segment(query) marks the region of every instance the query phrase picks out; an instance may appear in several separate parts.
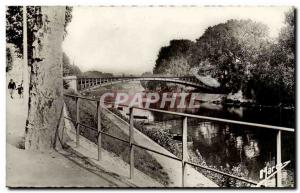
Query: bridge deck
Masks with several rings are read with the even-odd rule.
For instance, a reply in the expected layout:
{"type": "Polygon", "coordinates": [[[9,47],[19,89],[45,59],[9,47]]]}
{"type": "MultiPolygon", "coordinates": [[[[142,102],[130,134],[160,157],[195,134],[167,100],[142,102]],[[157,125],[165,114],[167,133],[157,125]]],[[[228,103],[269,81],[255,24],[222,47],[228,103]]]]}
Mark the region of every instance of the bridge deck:
{"type": "Polygon", "coordinates": [[[83,91],[85,90],[96,89],[102,86],[113,85],[111,84],[122,83],[132,81],[157,81],[166,82],[184,85],[208,90],[210,90],[215,89],[207,85],[193,76],[163,76],[159,77],[155,76],[151,77],[144,77],[140,76],[130,77],[107,77],[95,78],[77,77],[72,76],[68,77],[64,77],[64,80],[68,82],[71,87],[77,91],[83,91]]]}

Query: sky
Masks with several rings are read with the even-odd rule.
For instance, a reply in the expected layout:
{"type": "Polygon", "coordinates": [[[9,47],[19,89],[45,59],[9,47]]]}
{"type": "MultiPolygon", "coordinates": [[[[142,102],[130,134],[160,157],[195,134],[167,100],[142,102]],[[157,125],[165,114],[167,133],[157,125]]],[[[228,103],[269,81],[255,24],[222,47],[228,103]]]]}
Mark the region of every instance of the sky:
{"type": "Polygon", "coordinates": [[[63,43],[63,49],[69,57],[82,71],[95,70],[119,74],[131,74],[138,75],[144,72],[152,71],[158,54],[161,47],[169,45],[169,41],[173,39],[188,39],[194,41],[204,33],[205,29],[216,24],[223,23],[230,19],[249,19],[266,24],[269,28],[269,33],[271,37],[277,37],[281,27],[284,25],[284,14],[290,7],[185,7],[86,7],[80,6],[74,8],[72,13],[73,17],[67,28],[68,33],[63,43]]]}

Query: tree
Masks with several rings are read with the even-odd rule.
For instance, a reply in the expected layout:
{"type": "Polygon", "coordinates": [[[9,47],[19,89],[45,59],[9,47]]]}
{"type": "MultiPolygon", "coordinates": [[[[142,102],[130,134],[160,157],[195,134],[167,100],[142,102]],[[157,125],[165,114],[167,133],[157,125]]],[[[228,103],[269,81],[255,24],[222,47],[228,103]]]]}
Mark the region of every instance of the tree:
{"type": "Polygon", "coordinates": [[[295,62],[295,50],[296,46],[295,35],[295,9],[292,9],[285,13],[285,23],[286,25],[282,28],[280,33],[279,36],[279,45],[282,47],[286,54],[287,55],[285,59],[287,63],[287,65],[293,67],[295,62]]]}
{"type": "Polygon", "coordinates": [[[15,45],[18,56],[22,56],[23,48],[23,20],[22,13],[23,11],[22,6],[8,6],[6,10],[6,43],[11,43],[15,45]]]}
{"type": "Polygon", "coordinates": [[[73,75],[78,76],[82,75],[82,73],[78,66],[74,65],[76,64],[71,64],[70,61],[69,57],[67,56],[65,52],[63,52],[63,76],[71,76],[73,75]]]}
{"type": "MultiPolygon", "coordinates": [[[[21,57],[23,53],[23,7],[21,6],[8,6],[6,10],[6,42],[15,45],[17,55],[21,57]]],[[[28,26],[28,35],[29,37],[33,37],[33,33],[35,29],[34,27],[37,23],[36,19],[40,18],[38,14],[39,12],[40,7],[36,6],[28,6],[27,8],[28,26]]],[[[66,27],[67,29],[67,25],[71,22],[72,18],[72,12],[73,8],[67,5],[65,13],[65,18],[64,29],[65,33],[64,36],[66,36],[67,32],[66,27]]],[[[29,49],[31,44],[33,42],[32,38],[29,38],[29,49]]],[[[30,56],[29,54],[29,58],[30,60],[30,56]]],[[[31,50],[30,48],[29,51],[31,50]]]]}
{"type": "Polygon", "coordinates": [[[32,35],[31,40],[36,42],[34,47],[31,43],[30,48],[35,50],[31,50],[31,60],[29,63],[31,67],[29,93],[29,106],[25,132],[25,148],[29,150],[37,150],[42,151],[51,149],[53,147],[55,132],[59,122],[63,106],[63,99],[62,58],[63,54],[61,46],[63,40],[65,20],[65,7],[61,6],[57,7],[49,6],[51,7],[27,7],[33,17],[28,18],[32,23],[30,24],[32,28],[28,36],[32,35]],[[34,30],[38,32],[36,34],[34,30]]]}
{"type": "MultiPolygon", "coordinates": [[[[152,81],[140,81],[142,86],[146,89],[150,90],[154,90],[160,86],[160,82],[152,81]]],[[[145,72],[140,76],[145,77],[153,76],[154,75],[150,72],[145,72]]]]}
{"type": "Polygon", "coordinates": [[[64,38],[67,34],[67,27],[69,23],[70,23],[72,19],[72,15],[73,7],[69,6],[66,6],[65,16],[65,20],[64,31],[65,31],[64,38]]]}
{"type": "Polygon", "coordinates": [[[229,92],[236,92],[244,86],[247,78],[248,69],[263,61],[261,60],[268,59],[261,56],[264,56],[263,50],[265,50],[268,45],[268,27],[261,23],[254,22],[250,20],[229,20],[225,23],[219,24],[208,28],[201,37],[196,40],[196,45],[193,53],[194,53],[193,65],[200,65],[203,61],[207,61],[216,68],[214,75],[212,76],[218,78],[223,88],[229,92]]]}
{"type": "Polygon", "coordinates": [[[194,44],[192,41],[188,40],[171,40],[169,46],[163,47],[161,49],[158,55],[155,66],[153,70],[154,75],[155,74],[176,75],[184,75],[189,74],[190,64],[190,59],[192,55],[192,49],[194,44]]]}
{"type": "Polygon", "coordinates": [[[92,78],[96,78],[103,77],[101,78],[109,77],[113,77],[113,74],[111,73],[104,73],[99,71],[93,70],[91,71],[87,71],[82,74],[83,77],[92,78]]]}
{"type": "Polygon", "coordinates": [[[296,10],[292,9],[286,13],[285,18],[285,26],[282,28],[278,38],[278,42],[273,44],[268,50],[270,52],[264,52],[269,55],[269,61],[257,66],[252,72],[253,76],[249,82],[251,83],[251,87],[253,87],[255,93],[257,102],[265,104],[272,104],[272,105],[280,103],[295,104],[295,37],[294,33],[295,29],[295,11],[296,10]]]}

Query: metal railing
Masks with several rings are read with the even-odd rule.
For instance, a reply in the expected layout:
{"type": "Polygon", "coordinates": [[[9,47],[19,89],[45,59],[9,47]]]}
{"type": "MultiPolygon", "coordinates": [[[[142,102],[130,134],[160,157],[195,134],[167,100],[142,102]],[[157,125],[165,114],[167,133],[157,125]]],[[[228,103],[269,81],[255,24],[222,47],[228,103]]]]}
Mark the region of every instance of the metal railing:
{"type": "MultiPolygon", "coordinates": [[[[282,181],[281,168],[277,169],[275,173],[260,182],[254,181],[220,171],[219,170],[204,166],[188,161],[187,136],[187,122],[188,118],[195,118],[203,120],[210,121],[247,126],[257,128],[270,129],[277,132],[276,143],[276,165],[280,164],[282,163],[281,156],[281,148],[282,144],[281,141],[282,131],[287,132],[294,132],[294,129],[285,127],[275,126],[253,123],[238,121],[212,117],[189,114],[175,112],[163,110],[148,108],[144,108],[119,104],[118,106],[129,107],[129,141],[119,138],[107,133],[103,132],[101,126],[101,114],[102,108],[108,109],[104,106],[102,106],[100,101],[98,100],[80,96],[67,94],[63,95],[67,97],[75,98],[76,104],[76,121],[69,117],[64,118],[76,123],[76,146],[79,146],[80,125],[90,129],[98,132],[97,144],[98,150],[98,160],[101,160],[101,150],[102,152],[101,141],[102,135],[105,135],[129,144],[130,150],[130,178],[133,179],[134,175],[134,148],[136,147],[182,162],[182,187],[185,187],[186,183],[186,168],[187,164],[202,169],[235,179],[256,186],[256,187],[263,186],[265,181],[276,174],[276,187],[282,187],[282,181]],[[181,159],[175,156],[171,156],[166,154],[138,144],[134,143],[134,134],[133,136],[134,128],[134,109],[139,109],[162,113],[170,114],[179,116],[183,117],[182,128],[182,157],[181,159]],[[93,101],[97,102],[97,128],[92,127],[84,124],[80,122],[79,111],[80,113],[79,104],[79,99],[93,101]]],[[[106,104],[114,104],[114,102],[103,102],[106,104]]],[[[124,122],[128,123],[122,119],[124,122]]]]}
{"type": "Polygon", "coordinates": [[[133,81],[162,81],[171,82],[179,84],[184,84],[197,87],[202,87],[208,89],[209,89],[209,87],[205,85],[195,77],[193,76],[144,76],[146,77],[140,76],[129,76],[125,77],[119,76],[115,76],[117,77],[107,77],[95,78],[75,77],[64,77],[66,81],[76,81],[77,89],[78,90],[83,90],[91,88],[96,86],[107,85],[115,83],[133,81]]]}

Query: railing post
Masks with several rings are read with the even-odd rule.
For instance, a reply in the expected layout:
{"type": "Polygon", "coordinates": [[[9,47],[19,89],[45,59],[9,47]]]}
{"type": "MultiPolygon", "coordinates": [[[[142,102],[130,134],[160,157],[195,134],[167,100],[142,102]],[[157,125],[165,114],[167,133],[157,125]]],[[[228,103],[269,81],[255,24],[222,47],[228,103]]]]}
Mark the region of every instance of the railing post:
{"type": "Polygon", "coordinates": [[[182,134],[182,187],[185,187],[186,185],[186,161],[188,161],[188,156],[187,139],[187,117],[184,117],[183,121],[182,134]]]}
{"type": "Polygon", "coordinates": [[[79,142],[80,128],[80,123],[79,125],[80,121],[79,104],[79,99],[77,96],[76,101],[76,147],[79,147],[79,142]]]}
{"type": "Polygon", "coordinates": [[[133,179],[134,175],[134,149],[133,145],[134,139],[133,130],[134,124],[134,120],[133,107],[130,107],[129,112],[130,121],[129,134],[130,150],[130,179],[133,179]]]}
{"type": "Polygon", "coordinates": [[[75,89],[76,92],[81,89],[80,86],[80,85],[77,75],[75,78],[75,87],[76,91],[75,89]]]}
{"type": "Polygon", "coordinates": [[[102,156],[101,151],[101,143],[102,135],[101,130],[102,132],[101,121],[101,106],[100,101],[97,101],[97,122],[98,138],[97,142],[99,143],[97,143],[98,147],[98,161],[100,161],[102,156]]]}
{"type": "Polygon", "coordinates": [[[276,183],[277,187],[282,187],[282,181],[281,164],[281,132],[283,131],[279,130],[278,130],[277,134],[276,145],[276,162],[277,170],[276,179],[276,183]]]}

